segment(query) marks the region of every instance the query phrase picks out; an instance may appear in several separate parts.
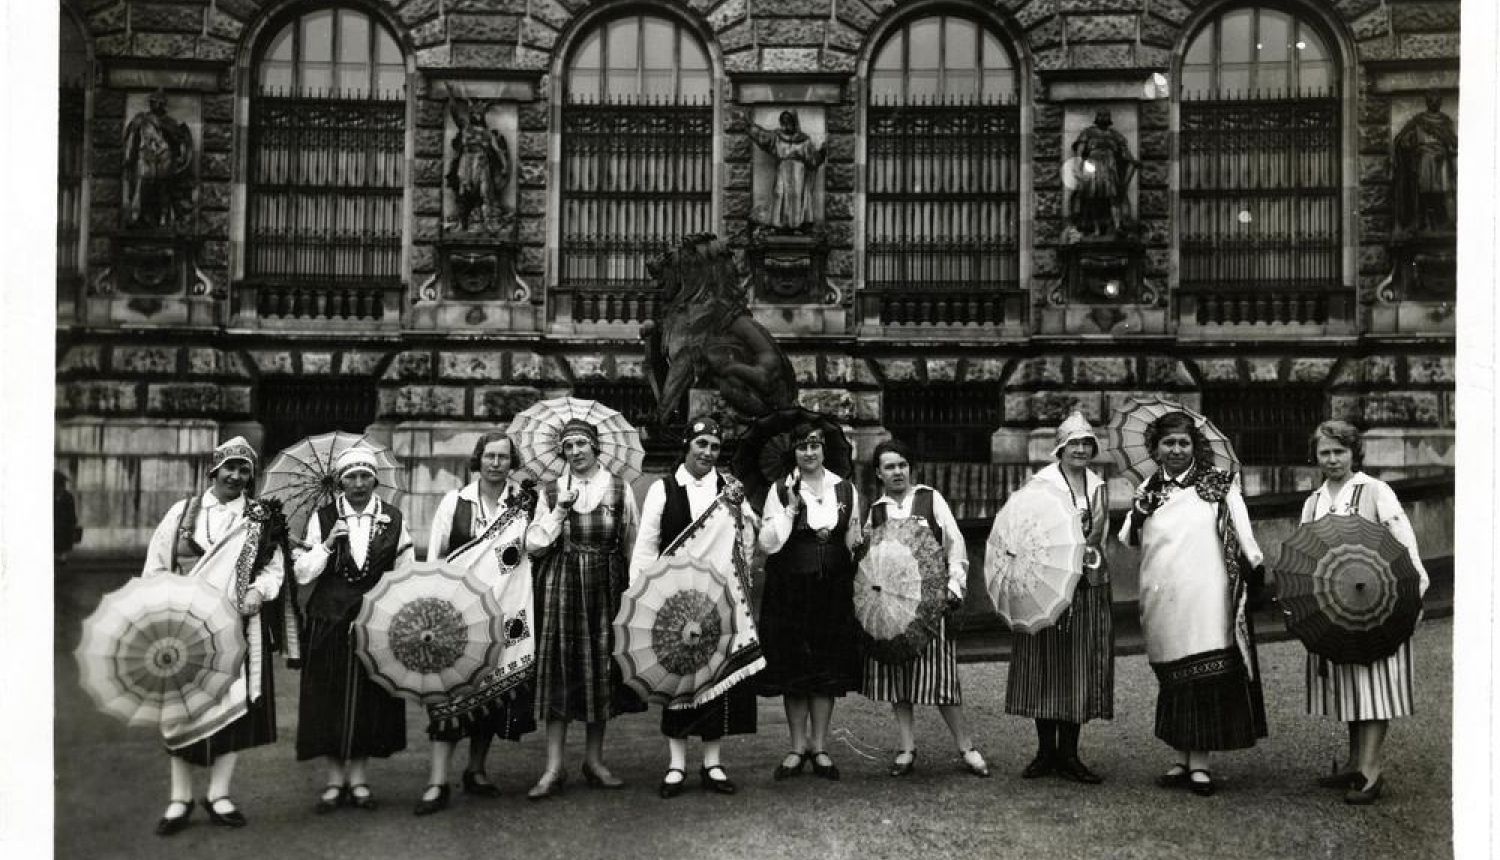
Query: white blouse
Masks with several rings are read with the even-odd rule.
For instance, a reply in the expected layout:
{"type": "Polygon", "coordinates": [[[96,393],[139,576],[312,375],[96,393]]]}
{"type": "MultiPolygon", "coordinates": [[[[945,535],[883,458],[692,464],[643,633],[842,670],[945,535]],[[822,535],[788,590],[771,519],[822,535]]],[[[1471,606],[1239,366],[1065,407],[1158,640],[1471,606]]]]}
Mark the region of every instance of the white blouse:
{"type": "MultiPolygon", "coordinates": [[[[805,479],[801,484],[799,495],[808,526],[815,530],[836,527],[840,514],[836,485],[845,482],[837,475],[824,469],[821,496],[814,495],[805,479]]],[[[768,555],[779,551],[790,537],[795,519],[787,513],[774,486],[767,495],[764,510],[764,521],[759,534],[759,544],[768,555]]],[[[859,524],[859,499],[857,488],[851,488],[853,508],[850,514],[850,524],[845,536],[846,545],[851,551],[863,540],[859,524]]],[[[789,488],[796,483],[796,470],[781,483],[789,488]]]]}
{"type": "MultiPolygon", "coordinates": [[[[941,493],[933,489],[932,496],[934,518],[943,535],[943,548],[948,567],[948,589],[955,598],[964,599],[967,586],[967,574],[969,563],[966,544],[955,518],[941,493]]],[[[899,502],[887,494],[882,494],[872,505],[865,518],[867,529],[875,506],[886,506],[886,519],[905,519],[912,516],[913,503],[919,490],[932,488],[922,483],[912,487],[899,502]]]]}
{"type": "MultiPolygon", "coordinates": [[[[554,508],[549,505],[546,492],[541,492],[533,519],[526,532],[526,550],[531,553],[538,553],[555,543],[569,514],[569,509],[561,506],[554,508]]],[[[603,502],[614,482],[621,480],[600,466],[586,479],[571,474],[571,488],[579,493],[571,510],[581,514],[591,513],[603,502]]],[[[621,533],[620,542],[628,555],[635,538],[640,518],[633,491],[626,483],[622,488],[623,510],[618,513],[621,533]]],[[[558,496],[567,494],[570,474],[566,470],[558,482],[558,496]]]]}
{"type": "MultiPolygon", "coordinates": [[[[373,495],[363,511],[353,511],[341,492],[336,499],[339,515],[346,523],[349,529],[347,538],[351,557],[356,566],[364,567],[372,532],[377,518],[385,515],[383,500],[373,495]]],[[[331,553],[323,544],[324,538],[318,516],[314,513],[309,517],[305,542],[311,547],[295,559],[294,571],[299,584],[308,584],[323,573],[331,553]]],[[[403,517],[398,543],[398,551],[393,571],[410,565],[415,560],[412,541],[403,517]]]]}
{"type": "Polygon", "coordinates": [[[1307,523],[1328,515],[1358,515],[1353,506],[1355,489],[1361,486],[1366,487],[1364,493],[1373,493],[1375,512],[1379,523],[1388,529],[1397,540],[1408,549],[1410,557],[1420,576],[1420,593],[1424,594],[1430,583],[1429,577],[1421,560],[1414,530],[1398,498],[1389,485],[1362,472],[1354,472],[1335,498],[1331,495],[1326,480],[1304,505],[1301,521],[1307,523]]]}
{"type": "MultiPolygon", "coordinates": [[[[667,494],[661,480],[652,482],[640,511],[639,526],[629,564],[629,578],[633,582],[645,567],[660,556],[661,522],[667,494]]],[[[696,521],[718,498],[718,491],[715,487],[715,473],[711,472],[701,478],[694,478],[685,465],[679,464],[670,479],[686,489],[691,517],[696,521]]],[[[741,508],[746,524],[743,536],[747,543],[745,557],[749,558],[753,551],[753,544],[760,522],[747,503],[741,502],[741,508]]]]}

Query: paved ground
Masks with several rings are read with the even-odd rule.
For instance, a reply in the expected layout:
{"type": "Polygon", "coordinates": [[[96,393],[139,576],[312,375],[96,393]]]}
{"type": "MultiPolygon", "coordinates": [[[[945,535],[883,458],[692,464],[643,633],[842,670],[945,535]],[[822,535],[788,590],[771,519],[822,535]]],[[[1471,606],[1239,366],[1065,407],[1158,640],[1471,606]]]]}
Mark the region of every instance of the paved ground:
{"type": "Polygon", "coordinates": [[[726,742],[726,762],[743,791],[732,799],[693,790],[669,802],[653,792],[666,760],[654,713],[613,721],[607,749],[610,765],[631,784],[622,792],[589,791],[576,776],[582,736],[572,739],[573,779],[561,797],[534,804],[523,797],[545,760],[540,736],[496,747],[490,770],[505,796],[480,802],[457,795],[452,809],[430,818],[415,819],[409,811],[425,780],[428,745],[418,709],[408,708],[409,750],[372,766],[371,781],[384,806],[374,813],[344,811],[320,819],[310,811],[322,779],[319,765],[294,761],[296,674],[281,667],[276,675],[282,742],[244,754],[234,793],[252,824],[239,832],[212,828],[199,811],[191,828],[168,841],[150,833],[167,795],[167,764],[152,734],[123,728],[95,711],[78,687],[72,655],[80,620],[120,578],[94,575],[59,579],[56,633],[56,858],[339,858],[480,857],[577,860],[674,857],[808,860],[812,858],[1111,858],[1284,858],[1451,857],[1451,620],[1429,619],[1416,635],[1419,715],[1397,722],[1388,743],[1390,791],[1378,806],[1354,809],[1311,782],[1344,743],[1343,725],[1302,714],[1304,649],[1293,641],[1262,646],[1272,737],[1255,749],[1217,756],[1221,793],[1209,799],[1155,788],[1151,778],[1170,763],[1170,752],[1151,735],[1156,682],[1141,655],[1121,656],[1117,663],[1116,718],[1084,730],[1083,757],[1109,781],[1089,788],[1055,779],[1025,782],[1016,775],[1033,751],[1031,723],[1003,714],[1005,662],[967,663],[961,668],[969,718],[996,777],[981,781],[962,772],[935,709],[918,709],[918,771],[903,781],[883,775],[895,738],[888,708],[851,695],[834,712],[838,738],[832,752],[845,774],[838,784],[807,778],[774,784],[769,775],[787,743],[778,700],[761,700],[760,733],[726,742]]]}

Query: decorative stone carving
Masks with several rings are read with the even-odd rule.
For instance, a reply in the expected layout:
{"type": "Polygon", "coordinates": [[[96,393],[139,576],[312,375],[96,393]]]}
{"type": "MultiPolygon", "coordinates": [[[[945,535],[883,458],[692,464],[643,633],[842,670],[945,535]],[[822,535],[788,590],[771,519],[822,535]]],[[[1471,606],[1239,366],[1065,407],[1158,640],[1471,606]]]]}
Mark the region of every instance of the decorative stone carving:
{"type": "Polygon", "coordinates": [[[751,124],[748,130],[751,140],[775,160],[776,172],[771,204],[762,216],[764,224],[781,233],[808,233],[821,218],[815,210],[815,176],[826,157],[825,142],[814,143],[807,133],[802,132],[797,114],[790,110],[783,110],[779,117],[779,128],[774,130],[751,124]]]}
{"type": "Polygon", "coordinates": [[[1458,139],[1454,122],[1442,109],[1442,94],[1430,90],[1425,97],[1426,110],[1412,117],[1395,136],[1393,144],[1394,190],[1397,230],[1401,233],[1452,233],[1456,228],[1457,155],[1458,139]]]}

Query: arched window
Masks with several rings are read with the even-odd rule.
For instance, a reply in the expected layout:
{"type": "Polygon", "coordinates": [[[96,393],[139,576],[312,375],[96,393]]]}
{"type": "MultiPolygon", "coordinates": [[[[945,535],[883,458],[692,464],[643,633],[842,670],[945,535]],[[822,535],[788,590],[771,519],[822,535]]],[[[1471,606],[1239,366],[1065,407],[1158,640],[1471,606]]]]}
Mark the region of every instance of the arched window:
{"type": "Polygon", "coordinates": [[[1338,62],[1325,35],[1306,18],[1275,7],[1237,7],[1213,16],[1191,35],[1180,69],[1179,199],[1180,203],[1180,292],[1196,309],[1187,324],[1265,323],[1326,324],[1330,292],[1342,289],[1341,116],[1338,62]]]}
{"type": "Polygon", "coordinates": [[[86,139],[86,97],[90,76],[90,66],[87,43],[78,23],[66,10],[60,10],[60,25],[57,202],[57,226],[56,265],[58,275],[57,290],[59,298],[73,298],[82,274],[83,215],[86,139]]]}
{"type": "Polygon", "coordinates": [[[877,301],[882,324],[959,323],[995,324],[1019,321],[1007,318],[1005,294],[1019,291],[1020,153],[1018,78],[1014,60],[997,35],[978,22],[949,14],[915,18],[893,28],[873,56],[868,78],[865,290],[877,301]]]}
{"type": "Polygon", "coordinates": [[[692,31],[672,19],[642,13],[606,20],[586,33],[567,58],[561,119],[562,167],[559,290],[575,295],[574,318],[584,321],[632,320],[644,312],[635,303],[652,288],[646,262],[688,234],[712,231],[713,153],[713,76],[708,54],[692,31]],[[621,301],[635,309],[622,310],[621,301]]]}
{"type": "MultiPolygon", "coordinates": [[[[387,29],[362,11],[339,7],[304,12],[285,21],[264,44],[254,70],[249,119],[248,210],[246,233],[245,279],[265,286],[260,297],[263,310],[291,300],[283,289],[303,285],[371,289],[353,301],[360,302],[401,278],[406,122],[406,64],[397,42],[387,29]]],[[[366,302],[352,316],[378,316],[366,302]]]]}

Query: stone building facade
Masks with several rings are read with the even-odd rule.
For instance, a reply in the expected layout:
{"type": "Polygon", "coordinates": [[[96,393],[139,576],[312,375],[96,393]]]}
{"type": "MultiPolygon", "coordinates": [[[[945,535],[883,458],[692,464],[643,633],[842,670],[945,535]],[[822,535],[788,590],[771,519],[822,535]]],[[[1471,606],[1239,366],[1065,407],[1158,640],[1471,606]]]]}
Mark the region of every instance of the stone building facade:
{"type": "Polygon", "coordinates": [[[1451,0],[487,0],[63,0],[56,458],[78,489],[87,550],[136,550],[172,500],[195,485],[215,441],[239,433],[271,451],[309,432],[358,429],[392,445],[410,472],[409,514],[422,521],[459,478],[474,435],[542,398],[572,392],[641,416],[651,405],[639,329],[655,305],[645,262],[688,233],[714,232],[744,256],[754,288],[752,309],[792,360],[803,405],[840,416],[865,452],[888,433],[917,442],[937,482],[974,518],[1047,455],[1052,427],[1074,407],[1102,426],[1128,394],[1160,394],[1203,409],[1241,446],[1251,494],[1304,489],[1314,481],[1302,441],[1316,420],[1342,416],[1368,430],[1367,467],[1387,478],[1452,472],[1455,406],[1453,228],[1442,201],[1454,182],[1441,128],[1457,119],[1459,2],[1451,0]],[[807,174],[815,224],[774,230],[777,158],[755,141],[790,110],[823,157],[807,174]],[[1125,152],[1103,198],[1087,145],[1110,125],[1125,152]],[[152,168],[139,140],[186,141],[152,168]]]}

